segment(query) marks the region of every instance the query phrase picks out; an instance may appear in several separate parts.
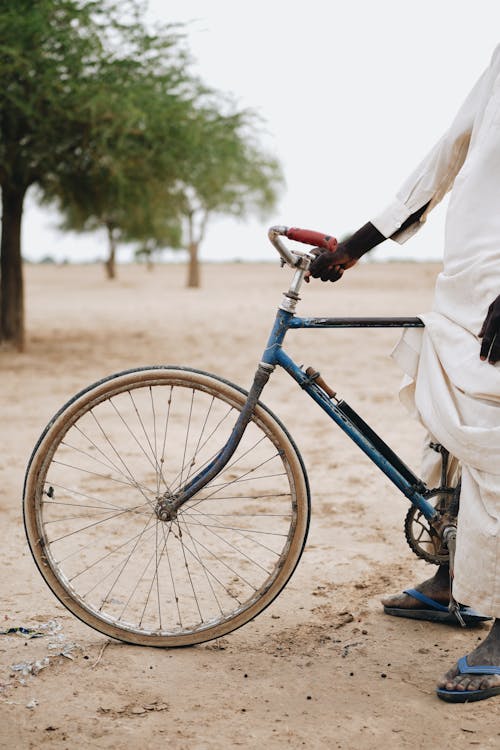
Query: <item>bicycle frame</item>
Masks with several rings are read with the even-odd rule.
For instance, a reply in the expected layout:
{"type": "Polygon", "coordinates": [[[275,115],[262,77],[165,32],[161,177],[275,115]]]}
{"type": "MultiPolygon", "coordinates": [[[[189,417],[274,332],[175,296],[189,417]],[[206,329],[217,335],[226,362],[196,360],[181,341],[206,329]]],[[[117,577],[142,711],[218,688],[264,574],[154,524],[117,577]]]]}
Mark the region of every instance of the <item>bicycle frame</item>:
{"type": "MultiPolygon", "coordinates": [[[[307,329],[423,327],[423,322],[418,318],[335,318],[321,317],[303,318],[295,315],[295,309],[299,298],[298,294],[312,256],[305,254],[292,254],[286,249],[292,259],[296,272],[289,289],[285,294],[276,315],[275,321],[246,402],[225,446],[207,466],[189,481],[177,495],[171,496],[166,493],[159,503],[158,514],[166,519],[175,517],[177,510],[222,470],[235,452],[265,385],[276,367],[282,367],[298,384],[355,443],[420,511],[430,523],[437,520],[439,514],[427,499],[433,492],[426,485],[345,401],[339,400],[316,373],[302,370],[282,348],[287,331],[295,329],[307,329]]],[[[281,243],[273,242],[280,250],[285,262],[291,265],[290,258],[283,255],[281,243]]]]}
{"type": "Polygon", "coordinates": [[[279,310],[263,358],[265,364],[282,367],[300,386],[357,445],[422,513],[429,522],[437,518],[437,513],[425,496],[429,491],[424,482],[415,475],[392,450],[361,418],[345,401],[337,399],[335,394],[329,393],[317,382],[319,373],[312,373],[302,370],[282,348],[283,338],[289,329],[346,328],[365,328],[424,327],[420,318],[298,318],[288,311],[279,310]]]}

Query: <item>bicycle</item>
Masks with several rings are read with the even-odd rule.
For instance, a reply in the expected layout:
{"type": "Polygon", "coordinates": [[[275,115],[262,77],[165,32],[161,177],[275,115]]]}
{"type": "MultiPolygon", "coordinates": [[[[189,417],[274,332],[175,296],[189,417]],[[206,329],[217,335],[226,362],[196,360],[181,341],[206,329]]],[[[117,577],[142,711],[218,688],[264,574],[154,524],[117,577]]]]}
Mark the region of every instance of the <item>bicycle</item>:
{"type": "Polygon", "coordinates": [[[336,239],[307,230],[272,227],[268,236],[284,264],[294,269],[293,279],[278,309],[274,324],[249,392],[218,376],[190,368],[161,366],[133,369],[108,376],[78,393],[57,412],[40,436],[26,470],[23,498],[24,521],[30,549],[40,572],[53,593],[76,617],[105,635],[134,644],[163,647],[192,645],[223,636],[253,619],[275,599],[290,579],[304,549],[309,525],[310,491],[304,462],[285,425],[259,400],[265,385],[277,366],[285,370],[401,491],[411,503],[405,523],[406,537],[415,554],[435,564],[447,561],[454,548],[459,488],[446,486],[447,452],[439,446],[444,461],[440,488],[428,488],[359,415],[333,391],[314,368],[301,369],[283,349],[286,331],[296,329],[424,326],[420,318],[302,318],[295,315],[301,287],[314,254],[287,247],[279,237],[334,250],[336,239]]]}

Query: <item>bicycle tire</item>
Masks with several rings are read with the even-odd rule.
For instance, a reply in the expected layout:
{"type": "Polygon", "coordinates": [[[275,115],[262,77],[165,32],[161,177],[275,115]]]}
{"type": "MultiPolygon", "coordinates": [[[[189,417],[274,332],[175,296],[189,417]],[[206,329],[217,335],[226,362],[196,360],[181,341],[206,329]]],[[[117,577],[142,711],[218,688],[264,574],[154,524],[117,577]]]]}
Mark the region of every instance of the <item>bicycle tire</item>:
{"type": "Polygon", "coordinates": [[[43,578],[57,598],[79,619],[105,635],[133,644],[162,647],[191,645],[221,637],[250,621],[271,603],[287,583],[301,557],[308,531],[310,511],[309,487],[303,462],[293,441],[279,419],[259,402],[235,454],[223,471],[179,509],[177,518],[161,522],[154,508],[164,492],[177,490],[222,448],[248,393],[222,378],[189,368],[159,366],[125,371],[96,382],[70,400],[51,420],[35,447],[27,469],[23,497],[24,522],[30,549],[43,578]]]}

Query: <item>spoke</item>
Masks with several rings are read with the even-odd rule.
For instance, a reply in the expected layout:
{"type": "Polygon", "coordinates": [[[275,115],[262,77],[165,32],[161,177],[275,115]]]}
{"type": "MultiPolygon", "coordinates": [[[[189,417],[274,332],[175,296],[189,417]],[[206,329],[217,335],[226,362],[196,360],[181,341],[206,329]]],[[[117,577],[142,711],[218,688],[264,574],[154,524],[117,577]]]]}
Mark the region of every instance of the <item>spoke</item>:
{"type": "Polygon", "coordinates": [[[174,596],[178,615],[179,624],[181,628],[183,627],[182,618],[180,611],[179,602],[179,598],[177,592],[169,553],[167,545],[168,536],[172,533],[172,524],[169,525],[168,531],[165,536],[165,528],[164,524],[161,524],[162,534],[165,541],[164,547],[166,554],[174,596]]]}
{"type": "MultiPolygon", "coordinates": [[[[74,447],[62,440],[61,444],[66,446],[81,453],[92,461],[96,461],[104,466],[114,469],[118,475],[124,477],[125,481],[127,477],[132,481],[132,485],[141,491],[140,483],[136,481],[127,467],[121,456],[111,443],[104,432],[92,409],[90,413],[112,449],[118,457],[125,469],[126,473],[121,470],[97,444],[94,440],[87,435],[76,423],[74,426],[75,430],[86,440],[106,459],[106,462],[100,461],[83,449],[74,447]]],[[[146,487],[146,492],[150,492],[146,487]]]]}
{"type": "MultiPolygon", "coordinates": [[[[81,554],[83,551],[88,549],[96,544],[96,540],[93,539],[84,545],[79,547],[58,560],[58,564],[65,562],[72,557],[77,554],[81,554]]],[[[117,550],[126,545],[129,541],[133,541],[139,534],[133,536],[128,540],[119,545],[113,550],[105,555],[104,554],[104,558],[108,556],[117,550]]],[[[93,562],[90,567],[91,567],[95,564],[93,562]]],[[[151,517],[154,514],[150,514],[151,517]]]]}
{"type": "Polygon", "coordinates": [[[238,454],[234,457],[232,462],[227,464],[223,469],[227,471],[231,469],[239,462],[250,453],[254,450],[266,439],[266,435],[264,434],[251,446],[247,450],[240,454],[238,454]]]}
{"type": "MultiPolygon", "coordinates": [[[[164,544],[163,550],[159,557],[157,554],[155,575],[156,579],[156,592],[157,596],[158,618],[160,632],[163,628],[162,624],[161,609],[161,601],[159,583],[159,576],[158,571],[161,557],[164,552],[166,544],[166,540],[164,544]]],[[[158,549],[158,534],[159,522],[157,518],[155,529],[156,549],[156,553],[158,549]]]]}
{"type": "MultiPolygon", "coordinates": [[[[165,454],[167,435],[170,416],[171,405],[173,396],[173,386],[170,386],[170,392],[167,403],[167,410],[165,422],[165,426],[163,439],[162,452],[160,462],[162,470],[162,479],[163,477],[163,469],[165,458],[165,454]]],[[[168,491],[168,485],[164,479],[165,484],[168,491]]]]}
{"type": "MultiPolygon", "coordinates": [[[[290,512],[284,513],[211,513],[203,512],[202,515],[206,517],[221,518],[267,518],[288,518],[292,515],[290,512]]],[[[182,507],[181,512],[183,515],[192,508],[186,505],[182,507]]],[[[199,510],[195,512],[201,513],[199,510]]]]}
{"type": "MultiPolygon", "coordinates": [[[[200,618],[201,622],[204,621],[194,587],[188,561],[187,562],[186,553],[187,545],[186,547],[182,538],[182,530],[180,527],[179,523],[177,523],[178,535],[174,531],[172,525],[172,532],[174,536],[179,542],[183,555],[184,563],[189,580],[200,618]]],[[[191,552],[195,558],[196,560],[196,556],[191,552]]]]}
{"type": "MultiPolygon", "coordinates": [[[[249,533],[272,536],[285,537],[285,538],[289,535],[287,534],[279,532],[274,532],[241,528],[223,525],[224,524],[207,524],[200,521],[186,520],[190,516],[183,514],[182,519],[186,524],[190,524],[200,526],[207,529],[216,528],[231,531],[240,532],[244,534],[249,533]]],[[[200,517],[206,514],[199,513],[200,517]]],[[[258,544],[257,540],[250,539],[258,544]]]]}
{"type": "MultiPolygon", "coordinates": [[[[224,561],[219,559],[212,551],[207,548],[198,540],[198,544],[220,563],[230,570],[237,580],[240,580],[247,584],[254,592],[258,590],[254,586],[245,580],[240,574],[235,571],[228,565],[224,561]]],[[[206,569],[209,575],[216,580],[225,591],[228,596],[236,601],[240,606],[242,603],[239,598],[229,590],[226,586],[213,572],[210,568],[206,567],[206,569]]],[[[183,543],[185,550],[191,554],[196,559],[198,559],[189,547],[189,546],[183,543]]],[[[178,539],[177,535],[172,531],[175,538],[178,539]]]]}
{"type": "Polygon", "coordinates": [[[143,619],[148,605],[153,587],[156,583],[158,614],[159,630],[162,630],[161,612],[159,588],[159,578],[158,573],[160,561],[167,541],[164,542],[164,546],[158,557],[158,549],[159,545],[158,538],[158,518],[155,525],[155,548],[151,559],[155,557],[155,570],[149,588],[144,605],[138,625],[142,626],[143,619]]]}
{"type": "MultiPolygon", "coordinates": [[[[148,462],[157,474],[158,468],[152,460],[135,434],[128,423],[124,418],[111,397],[108,401],[121,421],[135,442],[138,446],[148,462]]],[[[166,485],[165,481],[162,473],[162,477],[166,485]]]]}
{"type": "Polygon", "coordinates": [[[153,431],[154,453],[156,468],[157,486],[156,488],[158,496],[160,493],[160,487],[161,467],[158,460],[157,445],[156,422],[156,414],[154,404],[153,394],[151,384],[149,388],[151,402],[151,406],[153,422],[153,431]]]}
{"type": "Polygon", "coordinates": [[[135,551],[145,532],[150,521],[152,516],[151,516],[146,523],[140,535],[136,540],[132,549],[124,561],[120,571],[111,586],[107,593],[103,599],[102,603],[99,608],[100,612],[109,598],[111,593],[131,559],[133,554],[135,551]]]}
{"type": "MultiPolygon", "coordinates": [[[[129,389],[128,393],[134,407],[136,415],[144,433],[145,437],[150,449],[153,456],[154,461],[153,466],[157,475],[159,471],[161,475],[161,468],[159,465],[156,453],[152,445],[144,424],[136,405],[131,391],[129,389]]],[[[166,481],[165,484],[168,488],[166,481]]],[[[163,474],[162,477],[163,480],[163,474]]]]}
{"type": "MultiPolygon", "coordinates": [[[[219,497],[212,496],[205,498],[208,501],[231,500],[245,501],[248,500],[255,500],[260,501],[265,498],[274,498],[287,497],[291,498],[291,492],[286,492],[276,493],[270,492],[272,493],[265,493],[257,495],[235,495],[219,497]]],[[[194,505],[189,505],[188,502],[181,507],[183,512],[195,507],[198,502],[199,498],[194,505]]],[[[249,515],[247,514],[242,514],[236,513],[232,515],[249,515]]],[[[271,516],[274,514],[264,514],[263,515],[271,516]]],[[[276,514],[279,515],[289,515],[287,514],[276,514]]],[[[212,488],[215,485],[211,485],[212,488]]]]}
{"type": "MultiPolygon", "coordinates": [[[[257,589],[239,573],[235,570],[221,558],[219,557],[207,547],[198,539],[196,539],[197,543],[207,552],[213,557],[221,564],[231,571],[231,573],[244,582],[253,590],[256,591],[257,589]]],[[[186,544],[186,548],[194,557],[194,555],[186,544]]],[[[191,538],[195,539],[193,534],[191,538]]],[[[211,532],[216,536],[215,532],[211,532]]],[[[267,573],[269,571],[264,571],[267,573]]]]}
{"type": "Polygon", "coordinates": [[[115,447],[108,436],[95,415],[93,410],[90,410],[90,413],[104,437],[107,442],[125,469],[126,475],[127,473],[134,484],[141,493],[147,502],[149,502],[141,487],[135,478],[120,454],[115,447]]]}
{"type": "Polygon", "coordinates": [[[180,482],[182,485],[182,479],[185,466],[185,461],[187,449],[188,442],[190,431],[192,414],[194,401],[195,391],[196,390],[192,389],[190,406],[187,426],[184,446],[184,450],[183,457],[181,465],[181,477],[180,482]]]}
{"type": "MultiPolygon", "coordinates": [[[[200,446],[198,450],[201,451],[219,428],[222,423],[224,422],[234,409],[235,408],[230,405],[226,413],[219,421],[212,430],[212,432],[208,435],[204,441],[200,446]]],[[[221,451],[219,447],[210,457],[203,462],[199,468],[199,471],[201,471],[212,462],[216,455],[221,451]]],[[[181,484],[176,484],[184,470],[184,466],[182,466],[181,469],[174,478],[171,483],[171,487],[178,488],[181,484]]]]}
{"type": "MultiPolygon", "coordinates": [[[[255,477],[251,477],[247,480],[244,479],[264,465],[275,458],[277,454],[263,461],[253,468],[244,473],[237,479],[230,480],[219,485],[214,485],[210,483],[206,484],[207,489],[215,489],[213,492],[197,501],[190,506],[192,509],[204,501],[211,498],[223,489],[227,487],[243,481],[254,481],[265,478],[273,478],[277,476],[286,476],[285,472],[278,474],[273,474],[265,476],[255,477]]],[[[222,500],[225,498],[217,498],[222,500]]]]}
{"type": "MultiPolygon", "coordinates": [[[[262,570],[268,575],[270,575],[271,571],[269,571],[263,566],[248,555],[236,546],[230,542],[222,536],[213,530],[213,528],[202,524],[197,524],[193,521],[191,525],[196,525],[201,526],[206,529],[213,535],[220,540],[226,545],[244,557],[250,562],[254,565],[262,570]]],[[[188,522],[183,519],[186,524],[188,522]]]]}
{"type": "MultiPolygon", "coordinates": [[[[108,521],[119,517],[125,514],[132,512],[135,508],[123,510],[110,516],[106,518],[87,525],[61,536],[54,539],[51,539],[49,543],[52,545],[61,540],[82,532],[94,527],[99,524],[103,524],[108,521]]],[[[138,508],[144,506],[135,506],[138,508]]],[[[44,523],[47,525],[47,522],[44,523]]]]}
{"type": "MultiPolygon", "coordinates": [[[[191,520],[188,523],[201,526],[208,529],[214,528],[218,528],[226,530],[234,531],[244,538],[272,553],[274,555],[279,557],[281,553],[277,552],[258,540],[251,537],[246,536],[246,534],[254,534],[275,536],[288,538],[288,534],[273,532],[267,532],[258,530],[246,529],[242,529],[234,527],[230,527],[223,525],[206,524],[191,520]]],[[[205,516],[207,515],[199,511],[194,511],[198,515],[205,516]]]]}
{"type": "MultiPolygon", "coordinates": [[[[264,435],[255,442],[255,443],[243,452],[234,456],[232,462],[223,467],[223,471],[228,471],[231,469],[240,461],[251,452],[267,437],[264,435]]],[[[214,460],[219,453],[220,453],[221,448],[213,453],[211,457],[200,466],[198,470],[199,473],[214,460]]],[[[182,472],[179,484],[175,487],[175,491],[180,490],[181,486],[187,482],[187,478],[182,482],[182,472]]],[[[174,484],[177,479],[177,476],[172,484],[174,487],[174,484]]]]}
{"type": "MultiPolygon", "coordinates": [[[[90,570],[122,549],[133,542],[144,533],[149,531],[154,527],[150,526],[148,529],[148,524],[154,517],[152,513],[146,523],[146,529],[142,528],[138,533],[123,542],[99,557],[77,573],[74,573],[68,580],[71,582],[90,570]]],[[[85,596],[87,596],[112,574],[122,563],[120,559],[108,572],[99,576],[99,580],[88,590],[85,596]]],[[[92,546],[95,542],[91,542],[80,548],[80,551],[87,549],[92,546]]],[[[73,555],[67,555],[67,557],[62,558],[62,561],[66,560],[73,555]]]]}
{"type": "Polygon", "coordinates": [[[192,473],[200,447],[201,441],[213,406],[215,399],[213,395],[206,414],[203,425],[193,454],[189,466],[189,470],[185,480],[187,482],[192,473]]]}
{"type": "MultiPolygon", "coordinates": [[[[195,508],[201,503],[213,503],[226,502],[229,500],[235,500],[240,503],[246,500],[256,500],[259,502],[267,500],[273,501],[277,498],[282,497],[288,497],[291,505],[291,498],[292,496],[290,492],[280,492],[263,495],[225,495],[222,497],[215,492],[210,495],[203,497],[196,498],[194,502],[189,505],[187,503],[181,506],[181,511],[184,513],[195,508]]],[[[251,514],[241,513],[239,510],[231,515],[256,515],[255,513],[251,514]]],[[[275,515],[272,513],[260,513],[257,515],[270,516],[275,515]]],[[[279,513],[276,515],[288,515],[288,513],[279,513]]],[[[222,515],[218,513],[213,515],[222,515]]]]}
{"type": "Polygon", "coordinates": [[[90,460],[100,464],[109,469],[113,469],[117,474],[127,480],[127,483],[131,478],[134,483],[134,486],[139,487],[139,483],[134,480],[133,477],[127,476],[102,450],[89,436],[88,437],[76,423],[73,428],[80,433],[84,439],[88,441],[107,461],[102,461],[86,451],[65,441],[61,441],[61,445],[82,454],[90,460]]]}
{"type": "Polygon", "coordinates": [[[208,573],[208,570],[201,557],[197,548],[197,545],[184,519],[183,520],[186,526],[186,531],[190,538],[193,544],[199,564],[203,571],[213,596],[219,609],[220,614],[224,616],[224,613],[222,607],[215,591],[211,580],[208,573]]]}
{"type": "MultiPolygon", "coordinates": [[[[58,517],[57,519],[46,520],[45,525],[47,526],[53,524],[58,523],[75,520],[82,520],[82,516],[80,513],[79,515],[58,517]]],[[[97,513],[88,514],[84,517],[102,515],[110,511],[103,509],[99,508],[97,513]]],[[[139,515],[144,515],[143,513],[139,515]]]]}
{"type": "Polygon", "coordinates": [[[148,505],[152,504],[144,494],[144,492],[147,492],[154,496],[154,491],[135,482],[135,480],[129,481],[119,479],[106,475],[100,474],[84,468],[55,459],[51,463],[61,466],[99,478],[107,480],[139,490],[140,494],[142,494],[148,505]]]}
{"type": "MultiPolygon", "coordinates": [[[[280,477],[287,476],[286,472],[281,472],[269,474],[265,474],[254,477],[248,475],[260,467],[256,466],[255,468],[250,470],[241,476],[241,478],[232,480],[218,484],[211,483],[205,486],[212,488],[224,488],[230,485],[251,481],[259,481],[263,479],[270,479],[280,477]]],[[[231,499],[231,497],[223,497],[219,499],[231,499]]],[[[258,499],[254,495],[254,499],[258,499]]],[[[272,458],[267,460],[272,460],[273,456],[272,458]]]]}
{"type": "MultiPolygon", "coordinates": [[[[131,543],[144,532],[142,530],[136,534],[95,560],[77,573],[71,576],[68,580],[71,582],[98,564],[114,554],[124,547],[131,543]]],[[[103,576],[100,576],[97,585],[107,578],[110,574],[109,572],[103,576]]],[[[89,548],[95,542],[92,542],[77,551],[82,551],[89,548]]],[[[66,560],[74,554],[74,553],[62,559],[61,562],[66,560]]],[[[115,568],[122,563],[120,562],[112,568],[111,573],[115,568]]],[[[153,517],[151,514],[149,521],[153,517]]]]}
{"type": "MultiPolygon", "coordinates": [[[[155,544],[155,548],[149,558],[149,559],[143,569],[142,573],[138,579],[129,596],[118,617],[118,620],[121,620],[128,606],[137,590],[145,575],[157,552],[156,546],[155,544]]],[[[146,600],[144,607],[143,614],[146,609],[154,580],[153,578],[146,600]]],[[[142,615],[138,625],[142,625],[142,615]]]]}
{"type": "MultiPolygon", "coordinates": [[[[50,488],[51,487],[55,488],[60,489],[73,495],[77,495],[94,502],[99,503],[105,507],[112,509],[122,510],[122,507],[113,504],[102,500],[86,493],[52,482],[46,479],[44,484],[48,484],[50,488]]],[[[53,501],[49,501],[42,498],[42,503],[47,504],[53,501]]],[[[45,490],[43,494],[47,494],[45,490]]],[[[146,504],[149,508],[149,503],[146,504]]]]}

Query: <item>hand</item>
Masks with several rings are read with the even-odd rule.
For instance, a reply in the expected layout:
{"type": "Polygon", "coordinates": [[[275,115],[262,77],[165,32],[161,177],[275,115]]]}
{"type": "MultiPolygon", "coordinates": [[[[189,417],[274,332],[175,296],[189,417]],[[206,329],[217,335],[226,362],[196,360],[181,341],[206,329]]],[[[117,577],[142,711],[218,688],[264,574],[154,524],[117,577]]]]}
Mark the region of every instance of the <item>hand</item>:
{"type": "Polygon", "coordinates": [[[482,340],[480,355],[481,360],[488,360],[492,365],[500,360],[500,294],[490,305],[485,319],[482,326],[479,336],[482,340]]]}
{"type": "Polygon", "coordinates": [[[327,250],[320,248],[314,248],[311,252],[317,256],[311,264],[305,280],[308,281],[310,277],[319,278],[323,281],[330,281],[334,282],[341,278],[345,270],[351,267],[356,263],[358,259],[351,256],[347,248],[347,242],[339,244],[334,251],[327,250]]]}

